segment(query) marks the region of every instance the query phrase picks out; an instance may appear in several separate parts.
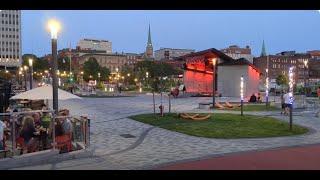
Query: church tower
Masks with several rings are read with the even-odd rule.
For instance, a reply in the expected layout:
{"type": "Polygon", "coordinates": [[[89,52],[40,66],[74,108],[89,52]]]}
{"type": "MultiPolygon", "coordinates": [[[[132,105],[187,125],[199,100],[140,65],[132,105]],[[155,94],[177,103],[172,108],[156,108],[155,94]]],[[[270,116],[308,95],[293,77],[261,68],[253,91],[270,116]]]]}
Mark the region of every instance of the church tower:
{"type": "Polygon", "coordinates": [[[151,34],[150,25],[149,23],[148,38],[146,49],[145,56],[147,58],[153,58],[153,48],[151,38],[151,34]]]}
{"type": "Polygon", "coordinates": [[[260,54],[261,58],[263,56],[267,56],[267,53],[266,52],[264,40],[263,41],[261,55],[260,54]]]}

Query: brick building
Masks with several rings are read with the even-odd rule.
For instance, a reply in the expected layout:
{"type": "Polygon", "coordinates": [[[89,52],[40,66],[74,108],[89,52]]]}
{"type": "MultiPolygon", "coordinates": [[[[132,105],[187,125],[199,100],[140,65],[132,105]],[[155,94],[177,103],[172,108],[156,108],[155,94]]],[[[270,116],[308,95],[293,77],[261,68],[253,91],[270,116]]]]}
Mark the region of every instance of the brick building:
{"type": "Polygon", "coordinates": [[[271,81],[275,81],[276,77],[282,74],[287,75],[288,73],[289,68],[293,66],[294,68],[295,75],[295,79],[296,83],[300,83],[304,82],[304,77],[308,78],[308,70],[309,69],[304,66],[304,61],[306,61],[310,62],[311,58],[311,54],[299,54],[294,51],[287,51],[276,54],[277,55],[272,55],[257,57],[253,59],[253,64],[258,68],[259,68],[264,76],[266,75],[266,69],[270,70],[269,71],[269,77],[271,81]]]}
{"type": "Polygon", "coordinates": [[[252,63],[253,61],[253,55],[251,53],[251,48],[248,46],[247,46],[244,48],[240,48],[240,47],[236,45],[232,45],[227,48],[219,50],[221,51],[227,55],[233,58],[233,59],[237,59],[244,58],[252,63]]]}

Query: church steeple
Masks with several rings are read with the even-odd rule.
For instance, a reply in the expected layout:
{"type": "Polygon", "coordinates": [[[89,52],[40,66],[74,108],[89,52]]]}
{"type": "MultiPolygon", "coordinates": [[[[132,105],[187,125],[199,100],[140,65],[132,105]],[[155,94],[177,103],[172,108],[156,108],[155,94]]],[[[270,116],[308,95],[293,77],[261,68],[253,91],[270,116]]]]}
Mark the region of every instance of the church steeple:
{"type": "Polygon", "coordinates": [[[148,36],[148,40],[147,45],[153,46],[152,45],[151,36],[150,23],[149,25],[148,36]]]}
{"type": "Polygon", "coordinates": [[[149,23],[148,35],[148,39],[147,43],[146,50],[145,54],[146,58],[153,58],[153,48],[151,38],[151,30],[150,25],[149,23]]]}
{"type": "Polygon", "coordinates": [[[265,43],[263,39],[262,49],[260,57],[261,56],[267,56],[266,50],[265,47],[265,43]]]}

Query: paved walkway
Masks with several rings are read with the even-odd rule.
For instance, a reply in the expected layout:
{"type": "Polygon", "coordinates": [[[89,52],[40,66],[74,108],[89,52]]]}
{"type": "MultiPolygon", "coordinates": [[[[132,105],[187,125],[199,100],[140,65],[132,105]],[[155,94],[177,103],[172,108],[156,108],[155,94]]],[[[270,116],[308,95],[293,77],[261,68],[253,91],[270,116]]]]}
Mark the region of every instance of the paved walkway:
{"type": "Polygon", "coordinates": [[[311,146],[298,147],[288,148],[284,148],[272,150],[240,153],[235,153],[230,155],[226,155],[221,157],[215,157],[203,160],[181,163],[176,164],[163,167],[156,169],[161,170],[320,170],[320,145],[313,145],[311,146]]]}
{"type": "MultiPolygon", "coordinates": [[[[79,115],[88,114],[92,121],[91,145],[95,156],[92,158],[85,158],[38,166],[31,166],[18,169],[151,169],[163,164],[201,158],[221,154],[273,148],[288,146],[302,145],[320,143],[320,119],[314,118],[310,112],[303,112],[295,113],[293,122],[314,129],[312,133],[303,135],[286,137],[266,138],[236,139],[214,139],[195,137],[155,127],[132,120],[126,117],[133,115],[153,112],[152,100],[152,96],[143,95],[136,97],[106,98],[86,98],[82,101],[76,100],[65,102],[61,101],[60,108],[65,107],[70,109],[72,114],[79,115]],[[123,138],[120,134],[132,134],[136,138],[123,138]]],[[[206,98],[180,98],[172,100],[172,112],[200,112],[197,108],[199,102],[207,101],[211,101],[210,97],[206,98]]],[[[255,114],[272,116],[288,122],[288,117],[279,116],[279,112],[260,112],[255,114]]],[[[157,111],[160,104],[160,97],[156,96],[156,107],[157,111]]],[[[167,99],[163,97],[163,102],[167,112],[168,103],[167,99]]]]}

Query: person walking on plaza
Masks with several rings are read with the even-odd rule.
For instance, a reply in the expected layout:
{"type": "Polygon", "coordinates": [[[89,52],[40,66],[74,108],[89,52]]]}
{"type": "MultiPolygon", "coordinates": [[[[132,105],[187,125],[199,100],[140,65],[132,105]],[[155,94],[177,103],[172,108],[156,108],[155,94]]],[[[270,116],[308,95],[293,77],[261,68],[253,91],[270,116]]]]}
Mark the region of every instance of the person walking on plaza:
{"type": "MultiPolygon", "coordinates": [[[[320,103],[320,85],[317,90],[318,102],[319,105],[320,103]]],[[[319,111],[317,111],[315,116],[318,117],[319,117],[320,113],[320,106],[318,110],[319,111]]]]}

